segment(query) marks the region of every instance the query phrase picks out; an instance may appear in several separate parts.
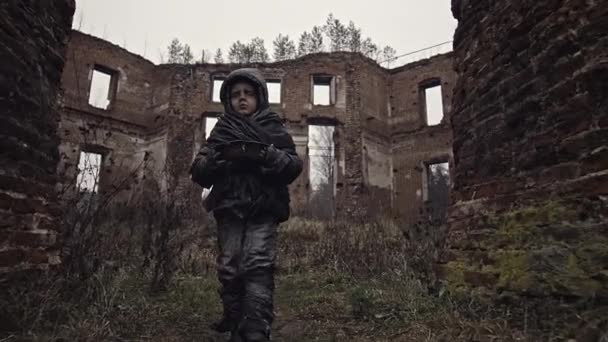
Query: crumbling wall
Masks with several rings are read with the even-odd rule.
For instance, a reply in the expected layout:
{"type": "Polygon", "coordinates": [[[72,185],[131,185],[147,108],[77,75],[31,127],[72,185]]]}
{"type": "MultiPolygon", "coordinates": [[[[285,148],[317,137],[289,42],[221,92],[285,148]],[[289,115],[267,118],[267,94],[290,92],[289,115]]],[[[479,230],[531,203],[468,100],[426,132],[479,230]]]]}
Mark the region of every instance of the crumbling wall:
{"type": "Polygon", "coordinates": [[[429,163],[440,162],[448,162],[452,167],[452,137],[450,123],[452,96],[456,82],[456,74],[452,67],[452,54],[445,54],[411,64],[392,70],[390,81],[391,116],[389,120],[392,134],[391,140],[393,163],[393,216],[400,219],[406,224],[414,224],[425,218],[425,204],[429,199],[424,195],[427,191],[427,177],[426,168],[429,163]],[[441,86],[443,110],[444,115],[441,124],[430,126],[426,122],[423,92],[429,81],[441,86]]]}
{"type": "Polygon", "coordinates": [[[388,72],[367,60],[361,60],[355,65],[356,70],[367,70],[362,73],[354,73],[358,87],[358,93],[353,96],[352,100],[359,105],[359,132],[353,134],[361,137],[361,154],[358,158],[361,165],[361,180],[362,186],[359,190],[360,204],[361,208],[366,208],[365,214],[389,215],[391,210],[392,186],[392,160],[390,140],[391,131],[389,127],[390,103],[389,95],[390,89],[388,72]]]}
{"type": "MultiPolygon", "coordinates": [[[[140,178],[152,183],[152,188],[171,190],[174,200],[193,210],[192,217],[201,213],[200,189],[189,181],[189,166],[203,139],[205,117],[219,115],[224,111],[221,103],[213,101],[213,79],[225,77],[233,70],[245,66],[233,64],[203,64],[189,65],[167,64],[157,66],[110,43],[75,31],[75,36],[64,75],[67,108],[61,121],[62,151],[67,158],[60,168],[68,170],[66,181],[74,183],[78,153],[83,147],[94,145],[111,152],[112,156],[131,156],[106,165],[101,183],[103,189],[114,176],[124,174],[143,161],[146,167],[140,178]],[[106,110],[96,109],[87,103],[91,69],[97,65],[102,65],[118,74],[115,104],[106,110]]],[[[303,174],[290,186],[293,212],[307,214],[311,195],[308,142],[309,124],[335,125],[334,137],[336,164],[335,212],[339,215],[389,214],[392,208],[401,208],[402,197],[394,196],[395,184],[394,159],[404,168],[413,168],[422,162],[416,154],[408,165],[401,156],[395,156],[394,144],[406,139],[417,145],[419,135],[407,130],[412,124],[419,125],[422,120],[401,122],[410,109],[403,109],[404,102],[394,96],[403,92],[418,92],[417,79],[440,76],[444,83],[444,107],[449,111],[453,73],[450,67],[451,56],[447,55],[393,70],[387,70],[358,54],[346,53],[319,53],[288,61],[251,65],[260,69],[267,80],[281,81],[281,102],[271,105],[272,109],[281,114],[305,165],[303,174]],[[320,78],[330,83],[330,104],[314,104],[314,82],[320,78]],[[399,118],[392,117],[392,113],[399,113],[399,118]]],[[[449,128],[445,123],[428,133],[429,139],[423,138],[426,151],[438,151],[448,156],[449,128]]],[[[151,187],[140,182],[138,186],[123,193],[127,201],[135,196],[129,192],[140,193],[151,187]]],[[[419,179],[410,179],[418,189],[421,185],[419,179]]],[[[395,211],[396,216],[410,212],[395,211]]]]}
{"type": "Polygon", "coordinates": [[[62,198],[69,199],[78,196],[77,176],[79,172],[80,152],[89,152],[101,154],[102,158],[98,181],[99,192],[103,194],[111,194],[114,200],[124,203],[135,203],[141,195],[142,188],[138,185],[142,179],[145,164],[147,135],[141,126],[101,117],[89,116],[73,109],[64,108],[58,128],[61,138],[59,149],[60,155],[60,162],[58,166],[58,171],[60,182],[58,189],[62,198]]]}
{"type": "Polygon", "coordinates": [[[62,78],[64,108],[58,130],[61,140],[59,149],[61,158],[58,170],[62,181],[59,189],[63,199],[78,195],[77,175],[80,156],[81,152],[90,152],[102,154],[102,163],[99,178],[99,192],[104,195],[111,195],[115,201],[135,204],[141,197],[143,187],[144,169],[148,160],[164,160],[164,156],[154,155],[148,148],[147,142],[151,133],[154,137],[158,133],[151,130],[156,118],[152,109],[153,105],[154,64],[117,46],[98,38],[73,30],[71,42],[67,51],[67,62],[62,78]],[[97,67],[112,74],[112,82],[110,92],[111,98],[107,109],[97,108],[89,103],[93,72],[97,67]]]}
{"type": "MultiPolygon", "coordinates": [[[[349,118],[346,109],[347,86],[344,59],[331,54],[321,54],[317,57],[309,56],[295,61],[256,65],[267,80],[281,80],[281,103],[271,104],[271,108],[277,112],[284,118],[286,126],[294,138],[297,149],[305,164],[305,171],[290,187],[294,211],[303,213],[308,203],[310,186],[308,170],[307,146],[308,140],[308,125],[314,123],[335,124],[339,133],[349,118]],[[314,105],[311,98],[312,86],[312,76],[318,74],[329,75],[335,78],[335,97],[331,105],[314,105]]],[[[170,174],[175,176],[174,183],[190,194],[186,196],[194,203],[200,202],[200,193],[196,186],[194,192],[185,188],[194,189],[188,177],[189,165],[197,147],[201,143],[195,139],[203,139],[203,121],[206,116],[215,116],[223,113],[223,105],[212,100],[213,88],[213,78],[224,77],[242,65],[206,64],[205,65],[185,66],[175,65],[169,67],[173,70],[170,97],[164,119],[169,128],[169,140],[168,158],[172,167],[170,174]]],[[[337,146],[346,146],[350,149],[353,145],[337,142],[337,146]]],[[[348,137],[347,133],[338,134],[338,140],[348,137]]],[[[336,177],[338,183],[344,176],[339,171],[336,177]]],[[[360,161],[355,166],[360,173],[361,167],[360,161]]],[[[343,158],[347,154],[338,152],[337,156],[343,158]]]]}
{"type": "Polygon", "coordinates": [[[368,133],[364,133],[362,140],[363,151],[362,158],[362,166],[363,178],[366,190],[366,200],[368,201],[366,205],[370,213],[381,215],[390,215],[392,204],[391,200],[392,196],[392,189],[393,181],[391,147],[389,141],[368,133]]]}
{"type": "Polygon", "coordinates": [[[453,53],[448,53],[419,61],[391,70],[390,85],[391,115],[391,122],[396,132],[409,132],[426,127],[424,112],[424,101],[422,90],[428,85],[441,85],[442,91],[444,112],[445,114],[443,123],[449,125],[449,114],[452,110],[452,96],[456,82],[457,76],[453,69],[453,53]]]}
{"type": "Polygon", "coordinates": [[[71,39],[66,56],[68,60],[62,77],[63,99],[66,107],[79,111],[90,116],[99,116],[142,126],[149,126],[154,119],[148,109],[151,105],[154,78],[156,74],[154,64],[147,60],[105,40],[77,31],[72,31],[71,39]],[[116,80],[114,91],[115,95],[106,110],[89,105],[89,96],[94,67],[101,67],[111,73],[116,80]]]}
{"type": "Polygon", "coordinates": [[[425,204],[429,199],[424,195],[428,192],[427,183],[428,179],[427,166],[432,163],[447,162],[453,166],[451,143],[451,135],[448,127],[429,127],[420,131],[401,136],[392,146],[393,161],[394,201],[393,209],[394,217],[398,218],[407,224],[425,222],[425,204]]]}
{"type": "Polygon", "coordinates": [[[473,290],[493,295],[528,295],[545,298],[590,299],[606,299],[608,295],[608,229],[606,196],[608,192],[608,41],[608,3],[599,1],[529,1],[507,2],[454,0],[453,15],[460,21],[455,36],[455,67],[460,76],[456,88],[452,121],[454,135],[455,183],[454,203],[450,217],[450,251],[446,254],[442,270],[452,289],[473,290]]]}
{"type": "Polygon", "coordinates": [[[0,87],[3,94],[0,98],[0,138],[1,144],[0,167],[0,278],[6,278],[8,274],[44,269],[60,262],[55,246],[58,227],[58,209],[55,188],[56,168],[58,160],[56,127],[57,113],[56,97],[64,61],[64,51],[70,30],[75,4],[70,0],[59,0],[51,2],[23,1],[11,1],[0,3],[0,50],[1,70],[0,87]]]}

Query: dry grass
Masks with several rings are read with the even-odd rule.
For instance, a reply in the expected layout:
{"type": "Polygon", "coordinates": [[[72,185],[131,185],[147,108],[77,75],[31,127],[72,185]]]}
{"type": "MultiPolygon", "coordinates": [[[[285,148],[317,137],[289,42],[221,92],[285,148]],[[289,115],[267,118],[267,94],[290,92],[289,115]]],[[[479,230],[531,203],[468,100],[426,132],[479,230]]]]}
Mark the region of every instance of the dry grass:
{"type": "MultiPolygon", "coordinates": [[[[278,271],[277,276],[275,341],[560,341],[566,339],[556,331],[563,331],[563,326],[557,326],[554,332],[534,331],[526,321],[514,319],[508,309],[488,306],[467,298],[454,298],[442,291],[430,294],[427,284],[412,272],[412,251],[424,255],[434,255],[429,246],[413,248],[412,233],[403,231],[389,222],[366,223],[318,222],[294,218],[280,229],[278,271]]],[[[124,262],[118,267],[100,267],[94,275],[85,279],[65,277],[48,278],[3,292],[0,317],[12,317],[12,324],[3,323],[5,331],[0,336],[0,341],[30,340],[35,341],[223,341],[225,337],[212,334],[206,326],[221,313],[213,268],[215,249],[213,229],[207,228],[192,244],[180,247],[175,263],[176,273],[164,291],[152,291],[150,284],[154,272],[124,262]]]]}
{"type": "Polygon", "coordinates": [[[364,276],[375,275],[386,272],[394,272],[399,273],[405,271],[407,267],[406,256],[406,240],[402,231],[396,226],[389,222],[383,223],[328,222],[307,220],[295,218],[281,228],[279,234],[279,257],[278,268],[286,272],[291,272],[310,269],[342,272],[355,276],[364,276]]]}
{"type": "MultiPolygon", "coordinates": [[[[309,271],[282,275],[277,278],[275,341],[439,341],[444,340],[471,341],[513,340],[514,333],[502,319],[483,320],[462,318],[449,298],[431,297],[414,279],[391,275],[370,279],[357,279],[341,273],[309,271]]],[[[27,329],[2,336],[7,341],[27,340],[38,341],[99,341],[103,340],[126,341],[223,341],[224,337],[211,333],[206,326],[220,314],[216,279],[211,275],[203,277],[187,276],[179,277],[166,292],[152,294],[147,289],[147,280],[122,272],[106,284],[100,279],[89,285],[87,292],[71,296],[57,291],[44,294],[52,303],[27,314],[37,317],[27,329]]]]}

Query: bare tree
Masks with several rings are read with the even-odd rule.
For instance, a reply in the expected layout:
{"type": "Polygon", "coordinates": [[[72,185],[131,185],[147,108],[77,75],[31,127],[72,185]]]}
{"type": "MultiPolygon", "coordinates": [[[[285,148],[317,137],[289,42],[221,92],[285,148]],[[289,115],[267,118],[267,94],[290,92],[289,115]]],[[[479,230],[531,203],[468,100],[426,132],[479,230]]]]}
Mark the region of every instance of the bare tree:
{"type": "Polygon", "coordinates": [[[165,55],[163,51],[159,48],[159,59],[161,64],[164,64],[165,62],[165,55]]]}
{"type": "Polygon", "coordinates": [[[449,181],[449,165],[446,161],[445,163],[432,164],[428,166],[427,171],[428,200],[426,206],[430,223],[435,224],[444,224],[447,217],[447,209],[449,205],[450,179],[449,181]]]}
{"type": "Polygon", "coordinates": [[[309,128],[309,148],[311,187],[312,191],[310,199],[310,213],[313,217],[327,219],[333,217],[334,209],[335,166],[336,167],[334,146],[334,126],[325,126],[311,125],[309,128]]]}
{"type": "Polygon", "coordinates": [[[80,9],[79,14],[77,29],[78,31],[82,31],[83,24],[84,18],[84,14],[82,9],[81,11],[80,9]]]}

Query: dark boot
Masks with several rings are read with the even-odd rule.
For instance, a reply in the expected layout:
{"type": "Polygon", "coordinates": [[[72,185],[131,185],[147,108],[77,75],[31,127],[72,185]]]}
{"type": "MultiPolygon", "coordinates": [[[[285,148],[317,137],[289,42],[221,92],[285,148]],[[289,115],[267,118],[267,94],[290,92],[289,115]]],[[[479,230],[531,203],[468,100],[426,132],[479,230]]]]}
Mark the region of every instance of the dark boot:
{"type": "Polygon", "coordinates": [[[270,324],[264,320],[245,318],[239,325],[238,332],[243,342],[266,342],[270,341],[270,324]]]}
{"type": "Polygon", "coordinates": [[[237,321],[226,316],[225,316],[220,320],[212,323],[210,326],[211,329],[217,332],[222,333],[233,331],[237,326],[237,321]]]}
{"type": "Polygon", "coordinates": [[[261,342],[270,341],[270,331],[273,318],[274,266],[275,259],[276,221],[260,219],[248,223],[243,246],[243,253],[241,269],[244,286],[244,293],[241,304],[242,321],[239,325],[239,332],[244,341],[261,342]]]}
{"type": "Polygon", "coordinates": [[[244,293],[244,288],[242,280],[239,275],[239,266],[241,255],[241,246],[243,237],[244,225],[241,221],[234,217],[228,216],[217,218],[218,224],[218,240],[220,251],[217,259],[218,273],[218,278],[222,286],[219,292],[223,305],[223,316],[221,320],[212,324],[211,329],[222,333],[227,332],[236,331],[241,317],[241,310],[242,300],[244,293]]]}
{"type": "Polygon", "coordinates": [[[219,291],[222,300],[224,313],[221,319],[211,324],[210,328],[218,332],[223,333],[236,330],[241,317],[241,312],[242,290],[240,286],[236,288],[226,287],[219,291]]]}
{"type": "Polygon", "coordinates": [[[238,331],[238,326],[231,331],[229,342],[243,342],[243,340],[240,335],[238,331]]]}

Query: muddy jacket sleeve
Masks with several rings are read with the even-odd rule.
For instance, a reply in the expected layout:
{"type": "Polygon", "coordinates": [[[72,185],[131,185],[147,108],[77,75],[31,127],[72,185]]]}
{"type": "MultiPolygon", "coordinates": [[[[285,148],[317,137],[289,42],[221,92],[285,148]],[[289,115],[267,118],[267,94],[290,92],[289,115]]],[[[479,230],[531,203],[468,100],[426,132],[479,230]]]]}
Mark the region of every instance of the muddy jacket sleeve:
{"type": "Polygon", "coordinates": [[[218,154],[212,149],[204,145],[197,154],[190,169],[191,177],[193,181],[205,188],[210,188],[215,183],[225,167],[225,160],[218,160],[217,156],[218,154]]]}
{"type": "Polygon", "coordinates": [[[294,145],[291,147],[280,149],[272,145],[267,148],[261,169],[263,174],[273,181],[273,183],[285,184],[289,184],[297,178],[301,172],[303,167],[303,163],[297,154],[294,145]]]}

